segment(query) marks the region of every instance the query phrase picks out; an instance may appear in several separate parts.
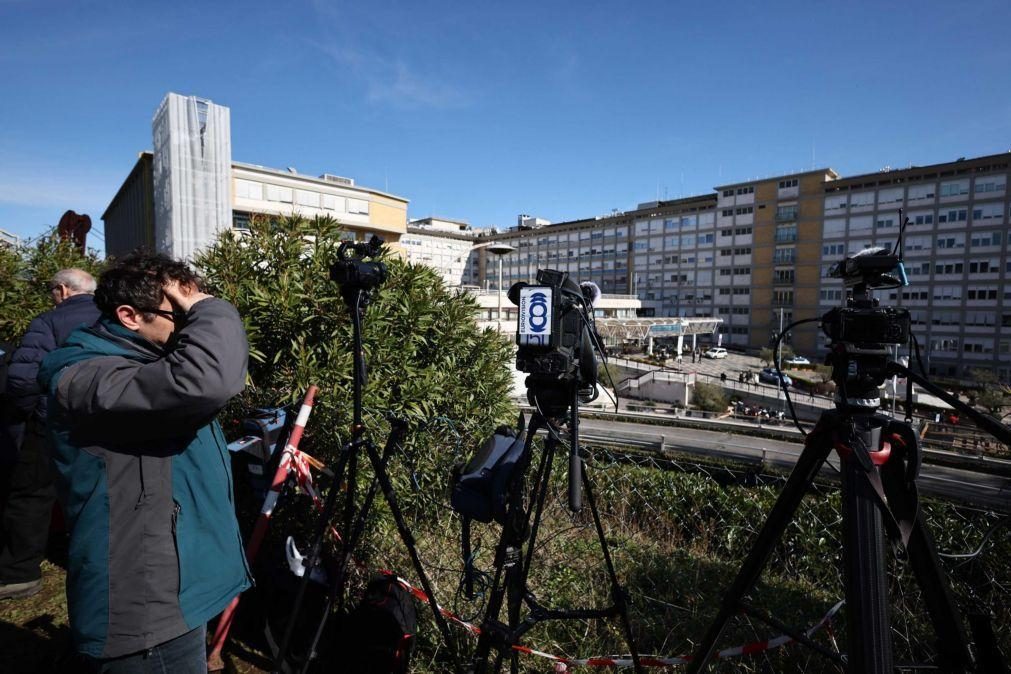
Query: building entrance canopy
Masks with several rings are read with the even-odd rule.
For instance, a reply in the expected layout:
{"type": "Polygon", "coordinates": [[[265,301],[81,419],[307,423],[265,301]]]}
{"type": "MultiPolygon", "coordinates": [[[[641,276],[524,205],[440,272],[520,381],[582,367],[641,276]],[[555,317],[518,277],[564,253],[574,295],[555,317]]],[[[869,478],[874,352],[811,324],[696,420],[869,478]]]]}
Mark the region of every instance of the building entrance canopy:
{"type": "Polygon", "coordinates": [[[654,338],[675,337],[687,335],[714,334],[723,320],[718,318],[599,318],[595,322],[599,333],[604,339],[624,340],[654,338]]]}

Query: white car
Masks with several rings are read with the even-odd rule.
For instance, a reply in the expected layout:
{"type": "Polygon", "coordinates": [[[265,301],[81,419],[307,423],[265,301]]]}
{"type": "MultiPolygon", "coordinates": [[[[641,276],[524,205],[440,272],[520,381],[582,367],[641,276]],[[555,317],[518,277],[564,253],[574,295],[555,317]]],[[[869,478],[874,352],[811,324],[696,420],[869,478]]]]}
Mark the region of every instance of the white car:
{"type": "Polygon", "coordinates": [[[721,347],[716,347],[710,349],[704,354],[706,358],[713,359],[717,359],[726,358],[728,354],[726,349],[721,347]]]}
{"type": "Polygon", "coordinates": [[[783,363],[789,365],[811,365],[810,361],[805,357],[798,355],[794,355],[790,357],[783,360],[783,363]]]}

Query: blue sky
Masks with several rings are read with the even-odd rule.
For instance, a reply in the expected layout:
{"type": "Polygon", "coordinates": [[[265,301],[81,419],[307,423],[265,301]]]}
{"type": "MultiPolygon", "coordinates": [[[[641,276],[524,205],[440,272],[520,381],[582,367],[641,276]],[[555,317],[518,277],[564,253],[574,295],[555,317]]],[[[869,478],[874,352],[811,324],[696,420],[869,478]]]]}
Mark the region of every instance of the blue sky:
{"type": "Polygon", "coordinates": [[[560,221],[631,208],[644,200],[708,193],[714,185],[827,165],[846,175],[1011,150],[1011,2],[810,2],[686,3],[664,2],[297,2],[134,2],[0,0],[0,227],[25,237],[41,233],[68,208],[91,214],[101,235],[100,216],[141,151],[151,147],[151,116],[167,91],[194,94],[231,107],[233,159],[312,174],[335,173],[408,198],[410,217],[436,215],[469,221],[476,226],[511,226],[520,212],[560,221]]]}

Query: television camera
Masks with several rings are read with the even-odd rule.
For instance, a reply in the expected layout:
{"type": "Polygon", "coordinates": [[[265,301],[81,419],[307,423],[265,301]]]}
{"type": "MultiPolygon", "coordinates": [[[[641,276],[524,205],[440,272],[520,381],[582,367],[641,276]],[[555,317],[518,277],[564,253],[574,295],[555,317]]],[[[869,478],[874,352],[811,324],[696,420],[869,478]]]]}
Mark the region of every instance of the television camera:
{"type": "Polygon", "coordinates": [[[846,307],[837,307],[824,314],[821,321],[823,331],[833,341],[826,363],[833,366],[832,377],[838,388],[842,401],[851,406],[877,408],[880,403],[878,388],[887,377],[889,346],[908,343],[910,332],[910,315],[907,309],[900,307],[881,307],[878,300],[872,296],[872,290],[896,288],[907,285],[908,281],[902,261],[897,255],[885,248],[868,248],[846,258],[832,267],[829,273],[830,277],[842,279],[848,291],[846,307]]]}
{"type": "Polygon", "coordinates": [[[575,388],[578,402],[589,403],[598,396],[596,351],[602,355],[603,350],[593,326],[592,306],[600,297],[600,289],[592,281],[577,285],[565,272],[545,269],[537,272],[537,284],[515,283],[508,292],[509,300],[519,308],[517,335],[517,369],[529,374],[526,381],[529,401],[549,417],[562,416],[572,403],[571,389],[575,388]]]}

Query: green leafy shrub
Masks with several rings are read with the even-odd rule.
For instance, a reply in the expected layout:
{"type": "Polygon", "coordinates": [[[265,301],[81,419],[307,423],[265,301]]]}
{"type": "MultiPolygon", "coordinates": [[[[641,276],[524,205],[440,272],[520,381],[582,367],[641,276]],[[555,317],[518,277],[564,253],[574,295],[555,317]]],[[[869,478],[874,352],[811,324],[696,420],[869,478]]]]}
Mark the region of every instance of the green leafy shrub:
{"type": "Polygon", "coordinates": [[[700,409],[715,412],[722,412],[726,410],[727,406],[727,398],[723,391],[719,386],[702,382],[696,382],[691,400],[692,404],[700,409]]]}
{"type": "MultiPolygon", "coordinates": [[[[212,292],[234,303],[242,317],[250,344],[249,382],[246,391],[234,404],[237,409],[296,402],[312,383],[321,389],[305,436],[318,458],[330,464],[347,437],[352,415],[352,336],[350,316],[336,284],[328,276],[344,231],[333,218],[288,217],[276,220],[254,219],[247,234],[224,236],[194,261],[212,292]]],[[[362,398],[370,434],[379,444],[388,427],[385,418],[388,413],[406,419],[413,429],[408,444],[432,454],[424,461],[425,473],[448,473],[452,452],[444,451],[447,441],[468,448],[514,414],[509,398],[511,349],[507,341],[491,330],[479,331],[474,320],[477,306],[470,296],[448,290],[431,268],[385,256],[390,275],[367,308],[362,328],[368,379],[362,398]],[[432,420],[446,420],[451,431],[446,439],[445,428],[435,431],[432,420]]]]}
{"type": "Polygon", "coordinates": [[[0,341],[18,342],[33,318],[53,307],[47,284],[56,272],[62,269],[74,267],[83,269],[97,276],[105,265],[93,251],[83,254],[69,242],[62,241],[54,234],[38,238],[28,245],[17,249],[0,246],[0,308],[0,341]]]}

